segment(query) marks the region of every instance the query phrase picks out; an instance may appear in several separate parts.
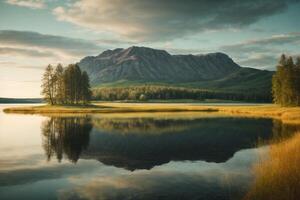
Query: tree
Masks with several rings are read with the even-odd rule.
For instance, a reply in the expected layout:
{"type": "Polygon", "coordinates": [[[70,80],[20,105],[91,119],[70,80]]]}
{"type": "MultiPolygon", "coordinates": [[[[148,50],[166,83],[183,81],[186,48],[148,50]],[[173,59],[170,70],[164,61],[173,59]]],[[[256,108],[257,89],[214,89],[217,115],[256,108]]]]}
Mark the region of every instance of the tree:
{"type": "Polygon", "coordinates": [[[296,104],[299,105],[300,105],[300,57],[299,55],[296,59],[294,70],[294,81],[296,82],[294,82],[296,94],[296,104]]]}
{"type": "Polygon", "coordinates": [[[297,58],[296,63],[295,65],[293,59],[291,56],[287,58],[284,54],[281,57],[277,66],[277,70],[273,77],[272,82],[272,89],[273,99],[274,103],[286,106],[299,106],[300,104],[300,58],[297,58]]]}
{"type": "Polygon", "coordinates": [[[64,88],[65,90],[64,83],[64,70],[62,65],[60,64],[58,64],[55,70],[54,76],[55,78],[55,99],[56,103],[61,104],[65,103],[64,102],[65,93],[64,88]]]}
{"type": "Polygon", "coordinates": [[[80,94],[80,98],[83,103],[85,104],[89,102],[91,100],[92,94],[90,87],[88,74],[84,71],[81,76],[80,94]]]}
{"type": "Polygon", "coordinates": [[[46,68],[44,74],[43,73],[42,84],[42,90],[41,94],[43,95],[45,100],[52,105],[54,104],[54,76],[53,69],[52,65],[49,64],[46,68]]]}
{"type": "Polygon", "coordinates": [[[81,95],[83,92],[81,91],[82,87],[81,88],[81,83],[82,77],[81,79],[82,73],[78,65],[76,64],[72,67],[74,67],[73,81],[74,91],[74,98],[75,104],[78,104],[79,103],[81,99],[81,95]]]}
{"type": "Polygon", "coordinates": [[[300,68],[300,57],[299,55],[296,59],[295,66],[299,68],[300,68]]]}
{"type": "Polygon", "coordinates": [[[287,62],[287,58],[286,58],[285,54],[282,54],[279,61],[279,65],[281,66],[285,66],[287,62]]]}
{"type": "Polygon", "coordinates": [[[46,101],[52,105],[57,104],[81,104],[79,103],[87,104],[91,99],[92,93],[90,87],[89,78],[87,72],[82,72],[77,64],[70,64],[64,69],[62,65],[58,64],[54,72],[52,65],[48,65],[43,76],[42,93],[46,101]]]}
{"type": "Polygon", "coordinates": [[[286,61],[286,63],[284,67],[284,71],[283,80],[282,78],[284,88],[282,90],[283,94],[282,95],[284,99],[284,104],[289,105],[293,104],[294,100],[294,94],[293,71],[294,65],[293,58],[290,56],[289,56],[286,61]]]}
{"type": "Polygon", "coordinates": [[[64,82],[66,90],[65,93],[67,102],[70,104],[72,104],[77,103],[77,99],[78,97],[77,93],[78,93],[80,83],[78,83],[80,80],[78,73],[79,74],[81,73],[79,67],[75,67],[77,66],[73,64],[71,64],[65,69],[64,74],[64,82]]]}

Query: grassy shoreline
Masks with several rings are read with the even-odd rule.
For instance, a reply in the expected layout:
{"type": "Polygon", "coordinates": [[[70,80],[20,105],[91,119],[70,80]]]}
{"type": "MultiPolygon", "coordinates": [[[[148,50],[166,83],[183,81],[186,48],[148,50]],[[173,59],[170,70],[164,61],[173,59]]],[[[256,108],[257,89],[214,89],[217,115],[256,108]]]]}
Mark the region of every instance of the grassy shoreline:
{"type": "Polygon", "coordinates": [[[95,103],[91,105],[87,106],[50,106],[46,105],[42,106],[31,106],[13,107],[4,109],[5,114],[6,113],[33,114],[79,114],[110,113],[132,113],[155,112],[215,112],[237,116],[251,117],[270,118],[274,118],[282,120],[285,123],[300,123],[300,107],[282,107],[275,105],[270,104],[242,105],[198,105],[186,103],[146,103],[148,104],[140,103],[122,103],[104,102],[99,103],[95,103]]]}

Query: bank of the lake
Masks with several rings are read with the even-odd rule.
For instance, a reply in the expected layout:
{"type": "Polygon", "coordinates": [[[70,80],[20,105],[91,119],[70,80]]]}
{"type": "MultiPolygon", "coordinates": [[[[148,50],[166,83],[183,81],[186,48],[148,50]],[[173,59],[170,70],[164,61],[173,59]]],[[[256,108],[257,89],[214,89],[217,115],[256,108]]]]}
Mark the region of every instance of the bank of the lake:
{"type": "Polygon", "coordinates": [[[87,106],[51,106],[47,105],[31,106],[11,107],[4,109],[5,113],[35,114],[58,114],[62,113],[75,114],[84,113],[82,114],[103,113],[123,113],[146,112],[217,112],[229,114],[239,116],[258,117],[267,118],[274,118],[282,120],[285,123],[300,123],[300,107],[281,107],[276,105],[270,104],[202,104],[180,103],[124,103],[104,102],[99,103],[95,103],[91,105],[87,106]]]}

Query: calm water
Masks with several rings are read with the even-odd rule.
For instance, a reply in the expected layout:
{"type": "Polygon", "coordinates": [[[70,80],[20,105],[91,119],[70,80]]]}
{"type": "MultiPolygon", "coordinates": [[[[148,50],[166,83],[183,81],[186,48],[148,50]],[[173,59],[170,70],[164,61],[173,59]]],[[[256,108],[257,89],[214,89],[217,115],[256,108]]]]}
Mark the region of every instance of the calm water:
{"type": "MultiPolygon", "coordinates": [[[[131,199],[241,199],[247,191],[252,179],[251,167],[257,160],[260,155],[267,151],[267,146],[255,148],[258,140],[270,140],[274,135],[287,134],[293,131],[293,127],[286,127],[279,122],[269,119],[236,118],[208,113],[175,113],[103,115],[57,116],[18,115],[0,113],[0,199],[118,199],[122,200],[131,199]]],[[[4,108],[3,104],[0,109],[4,108]]]]}

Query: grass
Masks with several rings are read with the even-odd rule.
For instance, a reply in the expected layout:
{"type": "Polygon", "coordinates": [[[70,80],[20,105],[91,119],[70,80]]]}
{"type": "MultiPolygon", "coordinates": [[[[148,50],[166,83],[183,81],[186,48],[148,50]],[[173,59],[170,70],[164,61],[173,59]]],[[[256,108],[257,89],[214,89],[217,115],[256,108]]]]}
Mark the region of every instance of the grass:
{"type": "Polygon", "coordinates": [[[278,200],[295,200],[299,199],[300,195],[300,131],[291,138],[281,142],[270,145],[268,159],[263,159],[257,164],[256,164],[254,169],[255,175],[255,180],[253,185],[250,190],[245,199],[250,200],[254,199],[257,200],[263,200],[267,199],[278,200]]]}
{"type": "Polygon", "coordinates": [[[282,120],[283,123],[290,124],[300,124],[300,107],[282,107],[277,105],[269,104],[271,105],[267,105],[235,106],[219,106],[215,107],[218,108],[220,113],[221,112],[230,113],[236,115],[254,117],[274,118],[277,119],[282,120]]]}
{"type": "Polygon", "coordinates": [[[203,111],[207,112],[212,111],[218,111],[212,108],[198,107],[197,108],[193,107],[189,107],[185,106],[179,108],[177,104],[168,104],[170,105],[162,104],[145,104],[123,103],[99,103],[88,106],[47,106],[49,105],[43,106],[38,106],[16,107],[8,108],[4,109],[4,113],[14,113],[31,114],[35,114],[68,113],[84,113],[88,114],[95,113],[122,113],[143,112],[172,112],[203,111]]]}
{"type": "Polygon", "coordinates": [[[99,102],[91,105],[85,106],[50,106],[46,105],[42,106],[30,106],[6,108],[3,112],[10,113],[35,114],[68,113],[82,113],[86,114],[97,113],[131,113],[154,112],[217,112],[230,115],[246,117],[273,118],[280,119],[285,123],[296,124],[300,124],[300,107],[281,107],[276,105],[268,104],[238,105],[201,105],[185,103],[128,103],[106,102],[99,102]]]}

